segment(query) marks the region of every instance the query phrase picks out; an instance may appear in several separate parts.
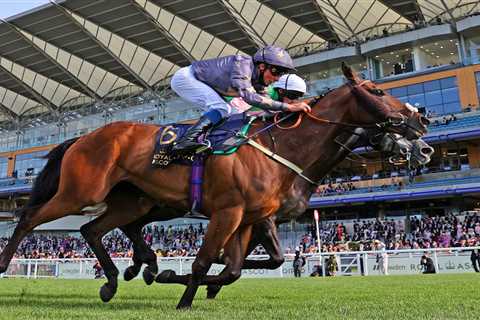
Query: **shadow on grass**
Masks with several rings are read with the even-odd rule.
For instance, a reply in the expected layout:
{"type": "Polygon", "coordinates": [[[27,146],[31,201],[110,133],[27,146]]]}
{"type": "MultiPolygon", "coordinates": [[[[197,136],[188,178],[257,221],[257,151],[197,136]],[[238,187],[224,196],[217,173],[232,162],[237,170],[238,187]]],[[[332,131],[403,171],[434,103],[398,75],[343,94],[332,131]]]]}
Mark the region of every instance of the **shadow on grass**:
{"type": "Polygon", "coordinates": [[[163,309],[170,309],[174,310],[178,299],[178,297],[165,299],[152,299],[148,300],[144,298],[132,299],[118,299],[116,302],[104,303],[99,299],[90,299],[83,296],[69,297],[67,300],[64,296],[54,295],[44,295],[33,297],[27,294],[20,299],[20,295],[0,295],[0,309],[6,308],[10,308],[13,306],[19,306],[29,308],[61,308],[64,310],[78,310],[96,308],[94,309],[115,310],[125,310],[125,311],[150,309],[154,310],[163,309]]]}

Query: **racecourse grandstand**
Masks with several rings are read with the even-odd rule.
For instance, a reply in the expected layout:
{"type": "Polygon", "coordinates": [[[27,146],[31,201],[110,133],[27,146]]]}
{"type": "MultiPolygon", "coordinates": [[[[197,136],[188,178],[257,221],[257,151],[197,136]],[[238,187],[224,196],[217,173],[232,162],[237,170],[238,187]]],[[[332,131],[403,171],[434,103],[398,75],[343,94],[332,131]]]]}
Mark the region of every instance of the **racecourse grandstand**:
{"type": "MultiPolygon", "coordinates": [[[[174,72],[192,61],[239,53],[250,54],[268,43],[286,47],[293,57],[299,74],[308,80],[309,95],[314,96],[341,85],[344,81],[339,67],[341,61],[348,62],[363,78],[375,81],[383,90],[420,109],[431,121],[425,140],[436,149],[429,165],[412,172],[406,163],[391,163],[372,150],[356,150],[325,179],[311,200],[309,209],[300,220],[280,227],[284,246],[291,250],[300,245],[307,251],[315,235],[311,232],[312,210],[320,211],[322,240],[328,243],[380,239],[398,247],[454,245],[475,243],[480,235],[479,217],[473,212],[480,208],[480,1],[364,0],[344,1],[222,0],[177,1],[169,0],[58,0],[0,22],[0,219],[5,221],[1,236],[9,236],[8,222],[14,219],[12,212],[26,201],[34,180],[45,162],[41,157],[57,144],[69,138],[81,136],[109,123],[122,120],[161,124],[195,119],[200,110],[178,99],[169,87],[169,79],[174,72]]],[[[40,248],[68,247],[75,251],[82,246],[75,232],[92,217],[67,217],[39,227],[36,234],[24,244],[25,256],[40,248]]],[[[193,254],[201,240],[200,232],[190,230],[189,224],[199,222],[186,219],[152,226],[145,233],[149,243],[167,251],[186,250],[180,254],[193,254]],[[172,245],[166,233],[169,225],[178,226],[180,243],[172,245]]],[[[130,249],[121,236],[114,234],[110,236],[111,252],[130,249]]]]}

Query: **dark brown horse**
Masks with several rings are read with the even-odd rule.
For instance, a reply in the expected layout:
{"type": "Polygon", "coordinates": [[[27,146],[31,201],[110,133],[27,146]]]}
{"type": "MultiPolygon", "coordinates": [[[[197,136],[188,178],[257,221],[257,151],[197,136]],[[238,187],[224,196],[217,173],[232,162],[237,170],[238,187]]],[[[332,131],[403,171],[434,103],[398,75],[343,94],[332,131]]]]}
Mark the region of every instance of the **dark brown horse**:
{"type": "MultiPolygon", "coordinates": [[[[5,271],[20,241],[37,225],[68,215],[81,213],[82,208],[103,202],[113,187],[124,180],[138,187],[158,203],[174,209],[188,210],[188,189],[189,167],[173,165],[163,170],[154,170],[150,164],[157,126],[118,122],[99,129],[81,138],[67,149],[61,162],[60,180],[57,191],[52,198],[42,204],[25,208],[12,237],[0,256],[0,272],[5,271]]],[[[265,153],[250,146],[242,146],[234,155],[227,157],[211,157],[206,161],[203,203],[204,212],[210,219],[204,242],[192,266],[192,275],[188,277],[188,286],[177,307],[181,308],[190,307],[199,284],[226,284],[238,278],[251,235],[253,225],[268,218],[277,212],[297,177],[296,173],[282,164],[269,158],[265,153]],[[205,276],[211,265],[215,261],[224,247],[226,268],[219,276],[205,276]]],[[[294,131],[270,130],[277,143],[277,154],[303,168],[303,175],[316,182],[337,163],[330,160],[340,147],[333,142],[345,127],[379,127],[386,131],[417,138],[425,133],[428,122],[425,118],[393,97],[378,91],[372,83],[360,81],[348,67],[343,68],[349,83],[332,92],[315,104],[312,111],[294,131]]],[[[254,140],[269,149],[273,147],[269,135],[261,135],[254,140]]],[[[95,235],[97,225],[104,223],[101,216],[88,227],[89,233],[95,235]]],[[[141,219],[147,212],[132,212],[131,222],[141,219]]],[[[101,244],[95,243],[96,255],[107,255],[101,244]]],[[[261,128],[263,123],[254,123],[253,130],[261,128]]],[[[90,240],[95,241],[94,235],[90,240]]]]}
{"type": "MultiPolygon", "coordinates": [[[[243,264],[242,269],[276,269],[283,264],[284,259],[277,232],[276,225],[295,219],[304,213],[308,207],[308,202],[316,187],[316,186],[301,178],[297,177],[289,193],[283,201],[282,205],[276,214],[270,218],[253,226],[252,235],[247,251],[248,256],[258,245],[262,245],[269,256],[268,260],[252,260],[246,259],[243,264]]],[[[404,155],[411,151],[412,165],[416,165],[428,163],[431,150],[427,150],[426,154],[420,154],[421,148],[411,146],[404,138],[395,140],[389,139],[389,135],[381,134],[381,139],[371,139],[379,134],[378,130],[365,130],[358,128],[350,132],[346,132],[343,141],[340,136],[335,140],[341,146],[335,156],[338,160],[342,159],[354,149],[363,146],[370,146],[379,151],[394,155],[404,155]]],[[[132,240],[134,247],[134,264],[125,270],[124,278],[128,281],[137,276],[143,263],[147,264],[143,274],[143,278],[147,284],[151,284],[154,276],[158,269],[155,255],[141,237],[137,237],[137,242],[129,235],[138,235],[145,224],[156,221],[166,221],[166,216],[161,208],[153,207],[149,213],[139,221],[119,228],[132,240]]],[[[157,277],[157,282],[168,283],[181,281],[186,277],[176,277],[173,271],[168,270],[157,277]]],[[[123,193],[122,197],[129,197],[129,203],[141,202],[134,198],[137,192],[127,192],[130,187],[124,186],[127,190],[116,188],[111,192],[119,192],[123,193]]],[[[222,287],[217,285],[208,285],[207,290],[207,298],[214,298],[222,287]]],[[[112,211],[117,213],[126,209],[122,206],[113,204],[112,211]]],[[[223,255],[215,263],[224,264],[223,255]]],[[[178,217],[182,216],[184,212],[178,211],[178,217]]],[[[413,144],[422,144],[421,140],[413,144]]],[[[141,198],[147,197],[144,193],[141,198]]]]}

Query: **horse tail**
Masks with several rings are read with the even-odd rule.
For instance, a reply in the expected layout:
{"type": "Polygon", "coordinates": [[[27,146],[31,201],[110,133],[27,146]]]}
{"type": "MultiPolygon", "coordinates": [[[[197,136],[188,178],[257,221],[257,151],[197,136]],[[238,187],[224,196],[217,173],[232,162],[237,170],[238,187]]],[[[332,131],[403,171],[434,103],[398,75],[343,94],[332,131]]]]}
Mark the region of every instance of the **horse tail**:
{"type": "Polygon", "coordinates": [[[46,164],[37,177],[33,186],[30,198],[23,210],[41,206],[51,199],[56,194],[59,185],[62,160],[66,152],[79,138],[74,138],[65,141],[54,148],[46,155],[42,158],[48,159],[46,164]]]}

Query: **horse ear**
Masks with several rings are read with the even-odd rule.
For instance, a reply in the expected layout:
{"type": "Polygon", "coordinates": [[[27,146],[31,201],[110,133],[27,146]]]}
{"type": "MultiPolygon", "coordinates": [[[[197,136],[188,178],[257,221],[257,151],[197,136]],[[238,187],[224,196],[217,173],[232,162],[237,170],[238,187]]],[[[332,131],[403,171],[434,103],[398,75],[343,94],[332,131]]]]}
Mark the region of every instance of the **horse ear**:
{"type": "Polygon", "coordinates": [[[344,76],[350,81],[351,81],[355,82],[358,78],[354,71],[344,62],[343,61],[341,66],[344,76]]]}

